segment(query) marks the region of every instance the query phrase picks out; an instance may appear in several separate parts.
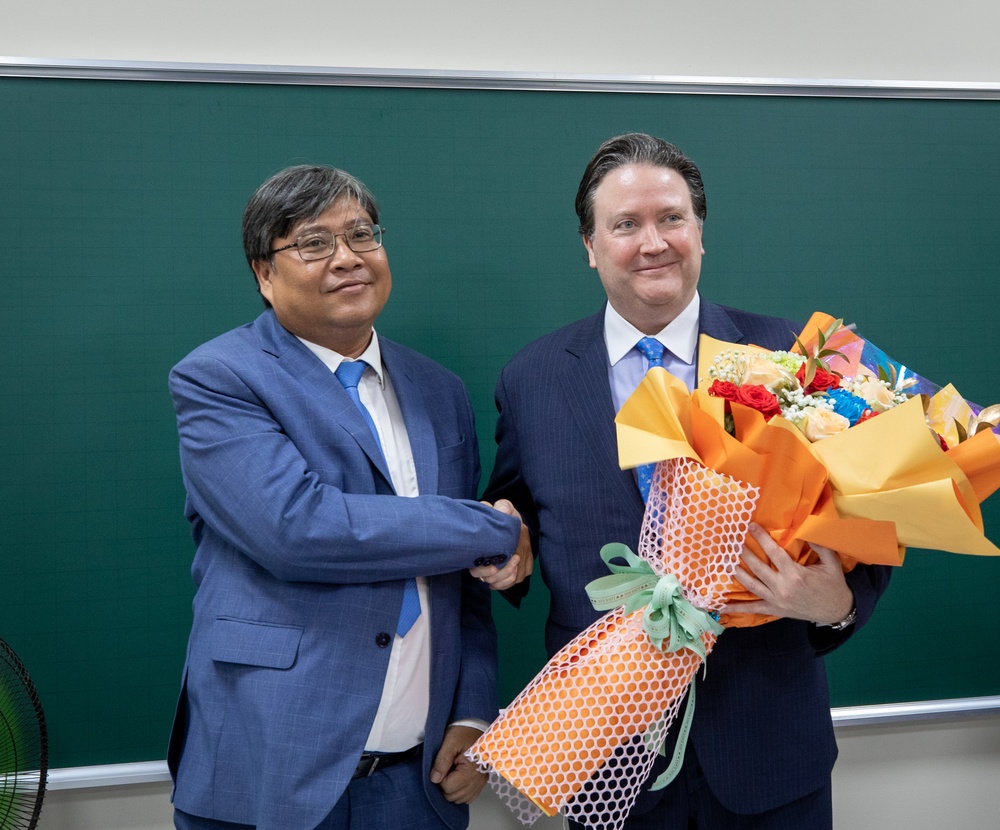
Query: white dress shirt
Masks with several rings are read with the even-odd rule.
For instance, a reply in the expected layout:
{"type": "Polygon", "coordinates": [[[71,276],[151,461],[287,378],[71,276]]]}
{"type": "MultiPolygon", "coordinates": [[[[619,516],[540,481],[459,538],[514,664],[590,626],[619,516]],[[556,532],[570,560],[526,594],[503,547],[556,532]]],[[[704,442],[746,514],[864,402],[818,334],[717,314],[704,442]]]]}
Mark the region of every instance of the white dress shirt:
{"type": "MultiPolygon", "coordinates": [[[[608,370],[613,402],[616,413],[640,383],[648,368],[648,359],[633,347],[646,335],[624,319],[609,303],[605,306],[604,337],[609,360],[608,370]]],[[[686,384],[690,391],[697,383],[697,348],[699,328],[700,296],[697,292],[691,302],[673,321],[653,337],[666,347],[662,366],[686,384]]]]}
{"type": "MultiPolygon", "coordinates": [[[[411,748],[422,741],[429,705],[430,663],[430,607],[427,580],[422,577],[416,577],[422,612],[404,638],[395,634],[380,703],[365,748],[368,752],[398,752],[411,748]]],[[[374,421],[396,495],[408,498],[419,495],[415,465],[402,413],[388,374],[384,371],[377,334],[373,330],[371,343],[358,359],[368,363],[358,387],[359,396],[374,421]]],[[[336,352],[298,338],[334,373],[345,358],[336,352]]]]}

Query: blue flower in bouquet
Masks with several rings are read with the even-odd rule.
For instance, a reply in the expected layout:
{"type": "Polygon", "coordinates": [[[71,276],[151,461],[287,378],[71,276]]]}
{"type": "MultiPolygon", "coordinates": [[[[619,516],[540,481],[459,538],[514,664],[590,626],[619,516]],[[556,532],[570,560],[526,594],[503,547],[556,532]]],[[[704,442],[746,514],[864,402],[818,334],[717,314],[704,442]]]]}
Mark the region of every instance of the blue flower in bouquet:
{"type": "Polygon", "coordinates": [[[868,403],[863,399],[842,388],[835,388],[827,391],[827,396],[833,403],[833,411],[849,420],[850,425],[854,426],[865,412],[870,409],[868,403]]]}

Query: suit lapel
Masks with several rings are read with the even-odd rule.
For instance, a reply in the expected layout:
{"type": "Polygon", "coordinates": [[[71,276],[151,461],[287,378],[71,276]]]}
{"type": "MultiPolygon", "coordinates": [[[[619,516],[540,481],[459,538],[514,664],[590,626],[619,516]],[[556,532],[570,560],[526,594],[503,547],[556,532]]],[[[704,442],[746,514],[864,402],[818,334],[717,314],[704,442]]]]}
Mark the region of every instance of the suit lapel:
{"type": "Polygon", "coordinates": [[[438,490],[438,473],[437,444],[430,416],[426,406],[421,388],[413,379],[405,352],[394,343],[384,338],[380,338],[380,346],[384,367],[389,376],[402,413],[415,466],[419,492],[423,494],[435,494],[438,490]]]}
{"type": "Polygon", "coordinates": [[[587,319],[566,345],[566,368],[558,375],[571,412],[585,437],[588,448],[594,457],[598,468],[607,479],[610,486],[624,501],[641,503],[641,497],[631,471],[621,470],[618,461],[617,434],[614,422],[615,414],[608,374],[608,359],[603,337],[603,310],[599,314],[587,319]]]}
{"type": "Polygon", "coordinates": [[[703,333],[717,340],[732,343],[746,343],[745,336],[722,307],[716,304],[709,302],[702,298],[699,316],[699,333],[703,333]]]}
{"type": "Polygon", "coordinates": [[[257,320],[262,350],[277,357],[282,368],[315,394],[317,400],[321,400],[330,417],[330,421],[350,434],[373,465],[391,487],[391,477],[383,454],[374,435],[363,416],[330,369],[292,335],[280,325],[270,309],[257,320]]]}
{"type": "MultiPolygon", "coordinates": [[[[617,493],[628,502],[641,504],[642,500],[635,479],[630,470],[621,470],[618,463],[617,433],[614,422],[615,414],[608,375],[608,360],[603,335],[604,309],[598,314],[584,320],[566,346],[567,367],[560,377],[570,410],[582,431],[599,468],[617,493]]],[[[722,307],[702,299],[699,321],[699,331],[719,340],[736,343],[746,342],[745,336],[722,307]]]]}

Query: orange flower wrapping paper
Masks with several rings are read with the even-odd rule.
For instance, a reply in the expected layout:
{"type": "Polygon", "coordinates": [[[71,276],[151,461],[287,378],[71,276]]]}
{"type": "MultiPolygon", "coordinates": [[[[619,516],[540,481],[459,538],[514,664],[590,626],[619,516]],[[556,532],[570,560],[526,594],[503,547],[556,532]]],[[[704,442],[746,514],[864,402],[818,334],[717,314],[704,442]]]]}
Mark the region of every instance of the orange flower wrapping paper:
{"type": "MultiPolygon", "coordinates": [[[[642,612],[625,613],[620,607],[604,616],[561,649],[470,750],[468,756],[490,771],[492,786],[524,823],[560,812],[589,827],[596,818],[603,829],[621,825],[644,784],[669,727],[703,658],[688,649],[665,653],[654,646],[642,625],[642,612]]],[[[673,573],[683,585],[685,599],[709,612],[722,608],[724,587],[732,580],[756,500],[756,490],[687,459],[659,466],[647,510],[638,552],[658,574],[673,573]]],[[[707,652],[714,644],[715,636],[707,632],[701,640],[707,652]]]]}

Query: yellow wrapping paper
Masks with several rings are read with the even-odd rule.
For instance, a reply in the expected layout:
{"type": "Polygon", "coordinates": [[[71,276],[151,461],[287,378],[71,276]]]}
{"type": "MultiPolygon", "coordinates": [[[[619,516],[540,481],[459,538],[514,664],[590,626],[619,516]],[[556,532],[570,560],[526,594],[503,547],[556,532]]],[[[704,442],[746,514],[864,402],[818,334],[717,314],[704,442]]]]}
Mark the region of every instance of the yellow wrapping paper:
{"type": "MultiPolygon", "coordinates": [[[[625,468],[677,457],[693,458],[722,473],[762,489],[755,519],[798,563],[815,562],[809,543],[837,549],[848,571],[857,563],[901,565],[906,546],[977,555],[1000,555],[1000,550],[985,537],[979,503],[1000,486],[1000,437],[986,430],[944,452],[929,427],[919,396],[834,436],[812,443],[792,424],[778,415],[767,422],[758,411],[730,402],[737,435],[729,435],[724,427],[725,402],[701,389],[689,394],[682,383],[664,370],[652,369],[617,416],[620,465],[625,468]]],[[[699,347],[699,366],[703,378],[716,355],[726,351],[764,352],[757,347],[724,343],[702,335],[699,347]]],[[[928,404],[929,411],[956,411],[954,387],[944,387],[928,404]]],[[[843,347],[851,360],[861,357],[856,335],[846,331],[829,342],[843,347]]],[[[723,624],[738,627],[760,624],[774,618],[758,615],[725,615],[723,624]]],[[[833,319],[816,314],[800,339],[808,345],[814,331],[833,319]]],[[[730,602],[757,599],[734,580],[729,591],[730,602]]],[[[767,561],[751,537],[747,544],[767,561]]]]}

